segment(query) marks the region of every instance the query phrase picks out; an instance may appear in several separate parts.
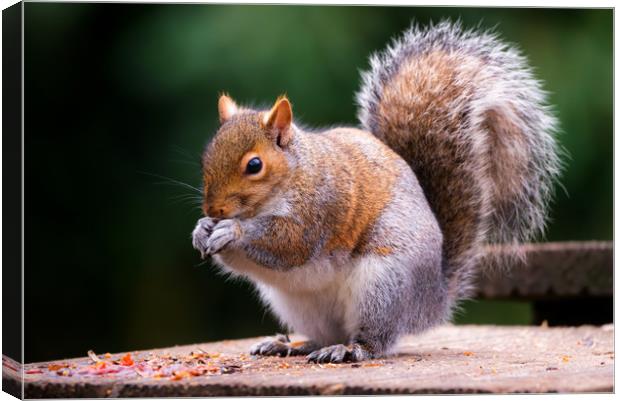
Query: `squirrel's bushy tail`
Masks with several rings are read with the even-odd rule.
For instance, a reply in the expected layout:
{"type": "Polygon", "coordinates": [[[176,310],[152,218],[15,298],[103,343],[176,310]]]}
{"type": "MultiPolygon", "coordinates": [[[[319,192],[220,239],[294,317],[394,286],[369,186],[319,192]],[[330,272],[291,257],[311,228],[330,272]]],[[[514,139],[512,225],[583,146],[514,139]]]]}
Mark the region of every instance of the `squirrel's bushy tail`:
{"type": "Polygon", "coordinates": [[[357,96],[361,124],[403,157],[412,167],[440,224],[444,237],[444,261],[449,281],[451,298],[455,300],[470,295],[472,278],[486,244],[514,244],[532,239],[544,230],[548,206],[560,168],[559,151],[555,139],[557,123],[546,102],[546,96],[521,53],[498,40],[494,33],[463,30],[459,23],[442,22],[424,29],[414,26],[382,52],[370,57],[371,70],[363,74],[363,85],[357,96]]]}

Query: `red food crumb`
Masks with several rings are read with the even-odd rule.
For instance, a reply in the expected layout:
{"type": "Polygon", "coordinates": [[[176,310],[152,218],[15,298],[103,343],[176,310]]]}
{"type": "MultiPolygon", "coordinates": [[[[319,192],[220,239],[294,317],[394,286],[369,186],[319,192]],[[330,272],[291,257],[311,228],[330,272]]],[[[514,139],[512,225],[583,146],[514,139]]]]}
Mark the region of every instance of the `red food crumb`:
{"type": "Polygon", "coordinates": [[[131,366],[135,363],[134,362],[130,353],[128,353],[122,357],[120,363],[124,366],[131,366]]]}
{"type": "Polygon", "coordinates": [[[95,368],[98,369],[105,369],[107,367],[107,363],[103,361],[100,361],[96,363],[95,368]]]}
{"type": "Polygon", "coordinates": [[[174,380],[175,381],[190,377],[190,373],[188,371],[182,370],[184,371],[176,371],[174,372],[172,377],[170,377],[170,380],[174,380]]]}
{"type": "Polygon", "coordinates": [[[31,369],[24,372],[27,374],[37,374],[42,373],[44,372],[40,369],[31,369]]]}

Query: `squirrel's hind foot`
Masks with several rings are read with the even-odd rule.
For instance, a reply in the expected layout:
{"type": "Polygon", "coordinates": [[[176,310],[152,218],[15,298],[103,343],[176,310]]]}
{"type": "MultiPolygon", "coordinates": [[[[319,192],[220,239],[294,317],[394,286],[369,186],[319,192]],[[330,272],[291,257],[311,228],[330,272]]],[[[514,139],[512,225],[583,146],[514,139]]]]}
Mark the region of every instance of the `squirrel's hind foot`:
{"type": "Polygon", "coordinates": [[[251,347],[250,354],[254,355],[271,356],[278,356],[282,357],[291,356],[307,355],[319,348],[315,343],[308,341],[291,342],[288,335],[278,334],[275,337],[262,342],[258,343],[251,347]]]}
{"type": "Polygon", "coordinates": [[[277,339],[272,339],[258,343],[251,347],[250,354],[254,355],[271,356],[280,356],[282,357],[290,355],[291,349],[290,345],[277,339]]]}
{"type": "Polygon", "coordinates": [[[360,344],[355,343],[350,346],[346,346],[342,344],[333,345],[321,348],[309,354],[307,358],[308,362],[313,363],[341,363],[358,362],[372,358],[369,352],[364,349],[360,344]]]}

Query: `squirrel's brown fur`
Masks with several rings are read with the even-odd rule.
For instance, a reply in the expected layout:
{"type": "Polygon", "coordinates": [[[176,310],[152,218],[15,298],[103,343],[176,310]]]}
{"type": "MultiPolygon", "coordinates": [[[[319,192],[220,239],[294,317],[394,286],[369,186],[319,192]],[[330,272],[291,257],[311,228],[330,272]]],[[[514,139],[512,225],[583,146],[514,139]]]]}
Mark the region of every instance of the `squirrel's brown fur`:
{"type": "MultiPolygon", "coordinates": [[[[325,252],[344,251],[354,253],[375,252],[387,255],[391,250],[386,246],[368,249],[367,242],[368,231],[391,197],[392,186],[396,175],[389,164],[379,165],[365,163],[366,155],[350,138],[360,136],[380,149],[386,159],[398,160],[398,156],[373,136],[365,132],[353,129],[340,129],[325,132],[315,140],[327,143],[324,148],[309,146],[305,149],[308,164],[321,165],[321,168],[291,171],[281,146],[270,134],[269,120],[277,117],[280,104],[287,104],[282,110],[290,124],[292,120],[292,113],[288,99],[283,96],[277,99],[269,113],[238,108],[226,94],[220,98],[220,104],[228,103],[228,109],[221,111],[222,127],[203,155],[203,190],[205,194],[204,213],[219,218],[250,218],[259,213],[269,197],[276,195],[284,188],[290,192],[295,192],[300,199],[312,197],[322,170],[329,170],[332,180],[340,183],[332,201],[325,205],[328,217],[325,222],[329,227],[331,234],[324,246],[325,252]],[[264,165],[259,177],[244,174],[244,168],[250,157],[260,157],[264,165]],[[339,154],[337,160],[325,156],[327,147],[334,154],[339,154]]],[[[297,201],[291,203],[291,213],[304,222],[301,226],[289,224],[289,218],[279,218],[275,224],[283,226],[279,233],[286,233],[286,250],[280,250],[279,238],[256,239],[255,244],[275,251],[290,253],[297,266],[309,260],[309,250],[302,237],[304,231],[309,231],[314,219],[312,210],[304,209],[309,203],[297,201]]]]}

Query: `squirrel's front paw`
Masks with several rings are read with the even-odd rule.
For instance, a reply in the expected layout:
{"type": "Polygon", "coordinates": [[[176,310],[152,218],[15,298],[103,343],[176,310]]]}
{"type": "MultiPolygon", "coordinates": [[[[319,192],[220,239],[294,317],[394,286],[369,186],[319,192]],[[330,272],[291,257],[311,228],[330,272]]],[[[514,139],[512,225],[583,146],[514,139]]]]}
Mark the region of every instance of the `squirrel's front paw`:
{"type": "Polygon", "coordinates": [[[222,250],[231,243],[241,237],[241,228],[238,221],[234,219],[226,219],[218,222],[213,229],[211,234],[206,242],[206,253],[210,255],[216,254],[222,250]]]}
{"type": "Polygon", "coordinates": [[[208,217],[203,218],[199,219],[195,228],[192,233],[192,243],[194,248],[200,252],[203,259],[208,255],[207,248],[207,244],[208,240],[212,233],[214,228],[218,221],[208,217]]]}

